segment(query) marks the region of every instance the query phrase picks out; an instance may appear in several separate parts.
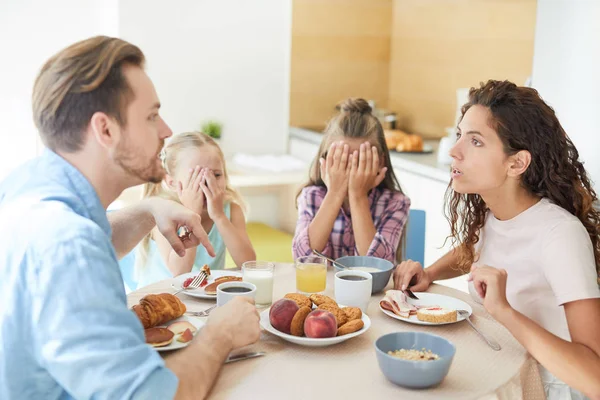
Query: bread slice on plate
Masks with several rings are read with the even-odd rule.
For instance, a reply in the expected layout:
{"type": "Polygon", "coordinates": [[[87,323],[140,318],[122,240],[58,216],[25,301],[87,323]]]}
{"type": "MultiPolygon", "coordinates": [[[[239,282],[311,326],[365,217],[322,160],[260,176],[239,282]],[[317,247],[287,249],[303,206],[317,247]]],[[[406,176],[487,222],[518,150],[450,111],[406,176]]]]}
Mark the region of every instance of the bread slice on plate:
{"type": "Polygon", "coordinates": [[[428,307],[426,308],[421,308],[417,310],[417,318],[421,321],[433,323],[442,323],[457,322],[457,311],[453,309],[444,308],[440,307],[428,307]]]}
{"type": "Polygon", "coordinates": [[[211,284],[207,285],[204,289],[205,293],[209,295],[216,295],[218,286],[223,283],[237,281],[242,281],[242,277],[236,276],[223,276],[215,279],[211,284]]]}

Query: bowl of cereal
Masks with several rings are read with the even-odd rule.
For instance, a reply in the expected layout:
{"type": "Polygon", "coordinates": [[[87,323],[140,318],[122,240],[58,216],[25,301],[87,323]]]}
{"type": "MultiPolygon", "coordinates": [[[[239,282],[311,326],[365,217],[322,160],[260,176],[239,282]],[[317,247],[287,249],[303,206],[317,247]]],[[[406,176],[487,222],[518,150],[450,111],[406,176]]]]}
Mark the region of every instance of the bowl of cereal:
{"type": "Polygon", "coordinates": [[[450,368],[456,349],[452,343],[443,337],[423,332],[397,332],[382,336],[376,340],[375,346],[378,363],[382,372],[389,381],[400,386],[410,388],[425,388],[437,385],[445,378],[450,368]]]}

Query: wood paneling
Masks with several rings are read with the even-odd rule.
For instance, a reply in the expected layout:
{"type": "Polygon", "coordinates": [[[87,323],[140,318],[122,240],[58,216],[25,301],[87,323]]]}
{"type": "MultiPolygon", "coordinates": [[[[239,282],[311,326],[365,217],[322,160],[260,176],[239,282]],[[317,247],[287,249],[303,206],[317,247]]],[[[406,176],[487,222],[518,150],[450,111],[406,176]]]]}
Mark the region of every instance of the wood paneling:
{"type": "Polygon", "coordinates": [[[290,125],[321,128],[334,111],[335,104],[347,97],[362,97],[375,100],[377,105],[397,112],[400,128],[430,137],[445,136],[444,128],[454,124],[457,88],[474,86],[488,79],[508,79],[523,85],[532,69],[536,0],[293,0],[290,125]]]}
{"type": "Polygon", "coordinates": [[[445,135],[444,128],[454,124],[457,88],[475,86],[488,79],[508,79],[522,86],[532,71],[536,0],[394,0],[388,102],[388,107],[398,113],[400,128],[427,136],[438,137],[445,135]]]}
{"type": "Polygon", "coordinates": [[[391,52],[392,8],[393,0],[293,0],[290,120],[290,125],[321,128],[333,113],[336,103],[348,97],[362,97],[375,100],[380,107],[386,106],[389,87],[389,63],[391,52]]]}

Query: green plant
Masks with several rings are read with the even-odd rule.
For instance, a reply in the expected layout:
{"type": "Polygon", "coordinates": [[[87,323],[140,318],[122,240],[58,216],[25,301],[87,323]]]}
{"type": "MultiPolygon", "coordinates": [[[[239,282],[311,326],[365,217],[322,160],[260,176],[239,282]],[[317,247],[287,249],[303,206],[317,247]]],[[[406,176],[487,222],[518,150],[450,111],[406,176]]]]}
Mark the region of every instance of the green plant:
{"type": "Polygon", "coordinates": [[[215,139],[217,139],[221,138],[222,132],[222,124],[216,121],[207,121],[202,124],[201,128],[202,132],[211,137],[215,139]]]}

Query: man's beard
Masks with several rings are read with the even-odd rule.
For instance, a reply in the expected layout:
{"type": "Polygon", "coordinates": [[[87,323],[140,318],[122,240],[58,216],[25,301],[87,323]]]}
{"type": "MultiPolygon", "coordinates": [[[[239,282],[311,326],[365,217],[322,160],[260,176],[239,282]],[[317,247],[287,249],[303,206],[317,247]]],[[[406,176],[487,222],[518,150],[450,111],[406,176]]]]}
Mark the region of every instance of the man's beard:
{"type": "Polygon", "coordinates": [[[124,140],[116,149],[114,157],[116,163],[125,171],[130,175],[137,178],[143,182],[160,183],[163,179],[165,175],[165,171],[161,164],[157,162],[160,151],[164,146],[164,139],[161,143],[157,153],[154,157],[149,160],[144,160],[144,156],[138,153],[134,147],[128,145],[128,141],[124,140]]]}

